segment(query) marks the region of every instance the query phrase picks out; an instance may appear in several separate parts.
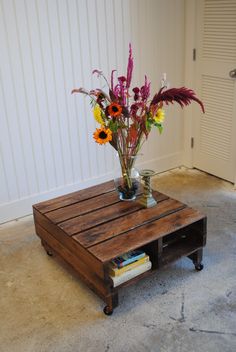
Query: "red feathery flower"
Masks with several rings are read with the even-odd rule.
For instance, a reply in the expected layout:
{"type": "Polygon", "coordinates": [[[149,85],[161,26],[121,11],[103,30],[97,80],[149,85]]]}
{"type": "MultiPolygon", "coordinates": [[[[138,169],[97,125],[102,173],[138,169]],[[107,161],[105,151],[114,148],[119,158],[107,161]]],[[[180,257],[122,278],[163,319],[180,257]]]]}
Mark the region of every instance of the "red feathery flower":
{"type": "Polygon", "coordinates": [[[157,94],[155,94],[150,104],[150,108],[152,105],[156,105],[161,102],[165,102],[166,104],[176,102],[183,108],[185,106],[189,105],[193,101],[197,102],[201,107],[203,113],[205,112],[203,103],[197,98],[195,92],[192,90],[185,87],[177,88],[173,88],[166,90],[163,89],[166,87],[162,87],[157,94]]]}

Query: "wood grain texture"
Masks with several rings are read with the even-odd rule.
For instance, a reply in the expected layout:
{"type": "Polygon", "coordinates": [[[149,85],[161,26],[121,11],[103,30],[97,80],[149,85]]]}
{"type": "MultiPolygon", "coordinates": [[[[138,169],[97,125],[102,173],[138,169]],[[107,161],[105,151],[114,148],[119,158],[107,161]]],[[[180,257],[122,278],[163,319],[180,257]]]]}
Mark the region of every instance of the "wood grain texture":
{"type": "Polygon", "coordinates": [[[105,262],[109,261],[115,257],[136,248],[138,248],[170,233],[178,230],[186,226],[199,220],[205,217],[199,212],[191,208],[186,208],[172,214],[143,226],[137,229],[132,230],[119,236],[118,236],[89,248],[87,250],[91,253],[101,261],[105,262]]]}
{"type": "Polygon", "coordinates": [[[75,203],[71,205],[60,208],[46,213],[47,218],[51,220],[54,224],[60,223],[75,217],[80,216],[84,214],[89,213],[95,210],[106,207],[119,202],[119,197],[116,191],[111,192],[105,193],[83,201],[75,203]]]}
{"type": "Polygon", "coordinates": [[[136,202],[120,202],[105,208],[99,209],[91,213],[80,216],[64,222],[57,225],[65,231],[70,235],[72,235],[107,222],[120,218],[141,209],[143,207],[136,202]]]}
{"type": "MultiPolygon", "coordinates": [[[[75,234],[108,222],[112,221],[116,219],[121,219],[122,218],[143,208],[142,204],[139,204],[138,199],[142,196],[138,197],[137,196],[137,200],[133,202],[123,202],[121,201],[115,204],[111,204],[109,207],[107,206],[89,213],[76,217],[58,224],[58,226],[71,236],[75,234]]],[[[162,195],[157,192],[153,192],[154,199],[156,196],[157,201],[163,199],[163,195],[162,195]]]]}
{"type": "Polygon", "coordinates": [[[38,210],[42,213],[44,214],[53,210],[57,209],[80,202],[105,193],[110,192],[114,190],[114,183],[113,181],[109,181],[83,190],[78,191],[65,195],[46,201],[39,203],[34,205],[34,208],[38,210]]]}
{"type": "Polygon", "coordinates": [[[170,199],[166,199],[165,195],[160,195],[159,202],[155,207],[147,209],[143,208],[125,216],[111,221],[113,222],[107,222],[103,224],[82,232],[79,234],[72,237],[86,248],[107,240],[111,238],[119,235],[127,231],[135,229],[148,223],[156,220],[171,213],[184,208],[185,206],[184,204],[177,201],[170,199]]]}
{"type": "Polygon", "coordinates": [[[104,300],[109,293],[109,291],[104,284],[104,281],[96,275],[92,267],[90,267],[83,262],[78,255],[73,254],[72,252],[46,230],[38,224],[36,224],[36,230],[41,239],[46,242],[46,249],[51,248],[51,252],[57,255],[58,254],[65,261],[71,265],[77,272],[80,276],[83,281],[94,291],[100,295],[104,300]]]}
{"type": "MultiPolygon", "coordinates": [[[[84,214],[89,213],[95,210],[100,209],[113,204],[120,202],[119,196],[116,191],[108,190],[107,193],[103,193],[98,195],[92,196],[88,199],[77,200],[79,201],[74,204],[74,196],[73,199],[73,204],[69,205],[64,205],[60,208],[45,213],[48,219],[50,219],[53,223],[57,224],[84,214]]],[[[139,196],[143,189],[141,184],[137,193],[139,196]]],[[[86,192],[90,195],[90,191],[86,192]]],[[[87,190],[90,190],[88,187],[87,190]]]]}
{"type": "Polygon", "coordinates": [[[35,209],[34,210],[34,220],[36,228],[36,233],[40,238],[40,234],[37,231],[37,225],[39,225],[43,228],[60,242],[64,246],[72,253],[80,258],[81,262],[84,262],[88,267],[92,267],[95,273],[102,278],[104,278],[104,271],[103,267],[99,261],[99,260],[94,257],[91,253],[89,254],[78,242],[74,241],[62,230],[48,220],[45,216],[35,209]]]}

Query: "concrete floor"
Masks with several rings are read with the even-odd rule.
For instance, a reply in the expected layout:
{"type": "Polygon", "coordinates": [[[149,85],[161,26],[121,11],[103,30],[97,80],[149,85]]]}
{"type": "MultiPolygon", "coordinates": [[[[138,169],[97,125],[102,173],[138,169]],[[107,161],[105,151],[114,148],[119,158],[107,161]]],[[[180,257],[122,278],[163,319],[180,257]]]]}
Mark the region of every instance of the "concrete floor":
{"type": "Polygon", "coordinates": [[[47,256],[41,247],[39,239],[35,236],[32,215],[0,226],[0,352],[7,352],[114,352],[186,352],[236,352],[236,192],[231,184],[195,170],[177,169],[157,176],[154,182],[155,188],[200,210],[208,216],[208,237],[207,246],[204,252],[204,270],[200,272],[195,271],[190,260],[185,257],[153,276],[133,286],[120,290],[120,304],[111,317],[105,316],[102,311],[104,303],[81,282],[74,278],[53,259],[47,256]]]}

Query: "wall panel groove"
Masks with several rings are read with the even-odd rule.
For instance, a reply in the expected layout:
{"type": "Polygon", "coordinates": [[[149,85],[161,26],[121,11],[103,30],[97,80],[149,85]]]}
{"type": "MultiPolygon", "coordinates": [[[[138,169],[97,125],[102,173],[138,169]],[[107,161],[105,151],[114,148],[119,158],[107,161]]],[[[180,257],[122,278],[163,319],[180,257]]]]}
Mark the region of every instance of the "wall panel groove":
{"type": "MultiPolygon", "coordinates": [[[[30,213],[32,203],[44,199],[110,179],[113,173],[115,164],[115,152],[110,145],[102,146],[96,144],[93,139],[93,133],[97,125],[93,117],[88,99],[81,95],[70,95],[72,88],[83,86],[88,89],[102,87],[106,89],[104,80],[91,74],[93,69],[102,69],[109,81],[112,68],[117,70],[115,76],[125,75],[128,55],[128,43],[132,43],[135,61],[134,66],[133,86],[143,84],[145,73],[151,79],[153,93],[158,89],[162,72],[167,72],[172,85],[179,86],[183,85],[183,60],[184,38],[180,36],[184,28],[184,0],[75,0],[0,0],[0,43],[1,47],[0,66],[0,211],[0,222],[30,213]]],[[[181,110],[177,108],[171,108],[167,115],[175,115],[171,122],[167,119],[163,134],[160,138],[156,130],[152,132],[149,142],[144,146],[141,164],[162,171],[180,164],[182,148],[182,123],[180,119],[181,110]]]]}

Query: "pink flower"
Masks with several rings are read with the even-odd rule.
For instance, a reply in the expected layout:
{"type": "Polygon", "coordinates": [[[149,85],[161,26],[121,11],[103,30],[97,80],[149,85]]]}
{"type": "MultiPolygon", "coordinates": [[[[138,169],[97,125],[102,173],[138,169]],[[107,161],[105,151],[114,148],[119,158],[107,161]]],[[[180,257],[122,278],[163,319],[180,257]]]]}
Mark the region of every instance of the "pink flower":
{"type": "Polygon", "coordinates": [[[132,78],[133,67],[133,63],[132,50],[131,44],[129,44],[129,54],[127,70],[127,77],[126,88],[128,89],[130,86],[132,78]]]}
{"type": "Polygon", "coordinates": [[[134,93],[137,94],[139,93],[140,89],[138,87],[134,87],[133,90],[134,93]]]}
{"type": "Polygon", "coordinates": [[[124,76],[120,76],[119,78],[118,76],[118,81],[122,83],[124,83],[126,81],[126,77],[124,76]]]}
{"type": "Polygon", "coordinates": [[[147,77],[145,74],[145,82],[144,86],[142,86],[140,90],[141,96],[143,101],[146,101],[148,98],[150,94],[150,82],[147,81],[147,77]]]}

